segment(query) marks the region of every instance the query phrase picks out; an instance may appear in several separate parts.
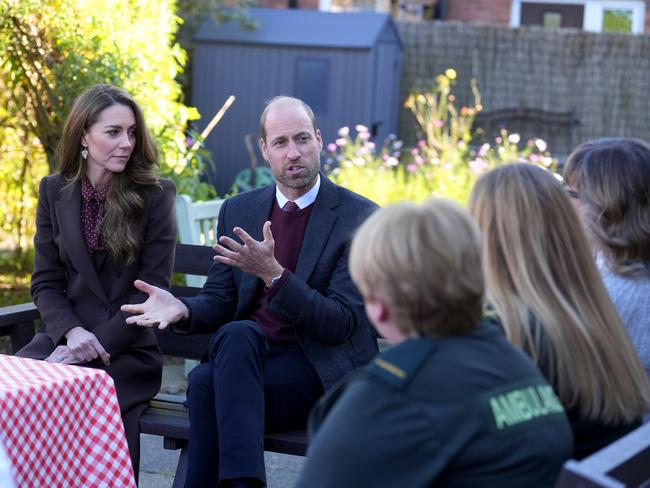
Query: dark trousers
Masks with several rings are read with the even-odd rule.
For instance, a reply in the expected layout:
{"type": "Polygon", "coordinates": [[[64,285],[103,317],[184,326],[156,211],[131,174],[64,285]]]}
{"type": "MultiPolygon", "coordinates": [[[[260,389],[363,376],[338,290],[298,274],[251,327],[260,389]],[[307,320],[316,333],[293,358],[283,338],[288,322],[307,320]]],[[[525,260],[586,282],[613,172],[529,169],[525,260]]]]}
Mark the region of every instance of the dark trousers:
{"type": "Polygon", "coordinates": [[[219,481],[240,478],[253,478],[265,483],[264,450],[264,432],[269,432],[304,428],[310,409],[323,392],[317,373],[299,346],[270,346],[262,330],[255,322],[246,320],[229,323],[219,329],[210,342],[209,361],[198,366],[190,373],[187,400],[190,417],[190,436],[186,487],[199,488],[218,486],[219,481]]]}

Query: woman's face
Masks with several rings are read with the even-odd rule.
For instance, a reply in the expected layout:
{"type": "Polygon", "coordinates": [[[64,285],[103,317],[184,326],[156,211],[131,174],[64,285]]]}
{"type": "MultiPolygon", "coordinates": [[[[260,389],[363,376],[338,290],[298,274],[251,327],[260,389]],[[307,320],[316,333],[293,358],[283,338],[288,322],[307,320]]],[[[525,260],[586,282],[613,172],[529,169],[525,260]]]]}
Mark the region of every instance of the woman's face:
{"type": "Polygon", "coordinates": [[[135,116],[132,109],[127,105],[115,104],[103,110],[94,124],[86,130],[82,138],[82,145],[88,150],[86,174],[93,186],[104,184],[109,181],[112,174],[122,172],[126,166],[134,149],[136,140],[135,129],[135,116]]]}

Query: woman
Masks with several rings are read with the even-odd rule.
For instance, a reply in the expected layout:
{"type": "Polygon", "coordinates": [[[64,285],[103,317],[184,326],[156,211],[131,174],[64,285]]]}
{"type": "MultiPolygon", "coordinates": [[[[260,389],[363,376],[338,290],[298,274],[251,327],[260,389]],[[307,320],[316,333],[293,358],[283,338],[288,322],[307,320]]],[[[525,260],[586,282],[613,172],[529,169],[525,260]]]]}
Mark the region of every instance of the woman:
{"type": "Polygon", "coordinates": [[[493,170],[479,179],[471,194],[470,209],[483,233],[484,241],[483,262],[485,271],[488,301],[498,315],[509,340],[529,354],[553,386],[567,411],[574,434],[574,457],[580,459],[603,447],[638,426],[650,398],[648,381],[623,325],[603,285],[590,253],[590,249],[576,212],[560,183],[546,170],[527,164],[513,164],[493,170]]]}
{"type": "Polygon", "coordinates": [[[640,139],[601,139],[582,144],[570,156],[565,167],[565,177],[573,189],[593,248],[597,256],[597,264],[606,287],[624,322],[648,375],[650,375],[650,145],[640,139]]]}
{"type": "Polygon", "coordinates": [[[162,355],[152,329],[128,326],[119,307],[124,303],[139,303],[144,299],[133,285],[134,279],[142,279],[162,287],[170,285],[176,237],[176,226],[174,214],[175,188],[174,183],[156,177],[157,154],[139,107],[125,91],[110,85],[96,85],[87,90],[75,101],[64,127],[58,150],[59,173],[43,178],[40,185],[36,220],[35,261],[31,284],[31,292],[42,319],[41,330],[30,343],[16,354],[20,356],[105,369],[114,380],[134,469],[137,477],[139,456],[139,438],[138,419],[148,402],[159,390],[162,372],[162,355]]]}
{"type": "Polygon", "coordinates": [[[493,321],[482,318],[484,286],[481,265],[480,234],[468,213],[453,202],[437,199],[421,205],[401,203],[375,212],[360,228],[351,246],[350,272],[363,296],[368,317],[380,333],[396,346],[384,352],[365,369],[332,390],[315,406],[310,418],[310,442],[307,458],[297,486],[312,487],[552,486],[572,448],[571,432],[562,405],[533,363],[513,347],[493,321]]]}

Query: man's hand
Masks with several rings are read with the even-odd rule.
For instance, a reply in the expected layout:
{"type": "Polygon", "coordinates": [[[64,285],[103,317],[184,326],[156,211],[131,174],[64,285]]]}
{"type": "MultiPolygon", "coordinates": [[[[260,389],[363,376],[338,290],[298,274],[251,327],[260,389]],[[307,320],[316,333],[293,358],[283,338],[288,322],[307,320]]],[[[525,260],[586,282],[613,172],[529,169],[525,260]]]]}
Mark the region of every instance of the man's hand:
{"type": "Polygon", "coordinates": [[[104,364],[108,366],[110,362],[110,356],[105,350],[95,335],[79,325],[67,331],[65,335],[67,342],[67,347],[76,360],[71,362],[88,362],[98,357],[100,357],[104,364]]]}
{"type": "Polygon", "coordinates": [[[241,239],[243,245],[225,235],[218,239],[221,244],[217,244],[212,248],[220,255],[214,256],[215,261],[231,266],[235,266],[246,272],[261,278],[268,287],[271,282],[272,278],[279,276],[283,272],[283,268],[274,257],[274,241],[271,229],[271,221],[266,221],[263,227],[264,240],[260,242],[253,239],[249,234],[239,227],[234,227],[233,232],[241,239]]]}
{"type": "Polygon", "coordinates": [[[189,312],[185,304],[176,298],[167,291],[149,284],[141,280],[136,280],[133,285],[139,290],[145,293],[149,296],[145,302],[140,304],[126,304],[121,306],[121,312],[136,314],[127,318],[125,323],[149,327],[157,325],[160,329],[165,329],[168,325],[189,318],[189,312]]]}

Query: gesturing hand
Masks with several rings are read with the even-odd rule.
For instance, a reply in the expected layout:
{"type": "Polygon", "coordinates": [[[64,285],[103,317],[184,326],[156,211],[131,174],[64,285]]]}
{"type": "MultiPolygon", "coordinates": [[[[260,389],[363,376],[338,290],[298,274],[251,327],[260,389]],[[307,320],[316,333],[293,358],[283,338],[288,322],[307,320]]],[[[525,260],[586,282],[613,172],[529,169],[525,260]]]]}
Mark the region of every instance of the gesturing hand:
{"type": "Polygon", "coordinates": [[[67,347],[71,353],[78,362],[89,362],[99,356],[105,365],[108,366],[110,361],[110,356],[105,350],[95,335],[79,325],[67,331],[65,335],[67,342],[67,347]]]}
{"type": "Polygon", "coordinates": [[[156,325],[161,329],[165,329],[168,325],[188,318],[189,312],[186,306],[179,300],[167,291],[149,284],[141,280],[136,280],[133,285],[139,290],[145,293],[149,296],[145,302],[140,304],[126,304],[121,306],[121,312],[136,314],[125,319],[127,324],[136,324],[140,326],[152,327],[156,325]]]}
{"type": "Polygon", "coordinates": [[[212,248],[219,254],[213,258],[216,261],[231,266],[235,266],[246,272],[261,278],[268,287],[273,277],[281,275],[283,268],[274,257],[274,241],[271,229],[271,221],[266,221],[263,227],[263,241],[256,241],[249,234],[239,227],[234,227],[233,232],[242,240],[242,244],[227,236],[219,237],[219,243],[212,248]]]}

